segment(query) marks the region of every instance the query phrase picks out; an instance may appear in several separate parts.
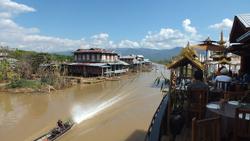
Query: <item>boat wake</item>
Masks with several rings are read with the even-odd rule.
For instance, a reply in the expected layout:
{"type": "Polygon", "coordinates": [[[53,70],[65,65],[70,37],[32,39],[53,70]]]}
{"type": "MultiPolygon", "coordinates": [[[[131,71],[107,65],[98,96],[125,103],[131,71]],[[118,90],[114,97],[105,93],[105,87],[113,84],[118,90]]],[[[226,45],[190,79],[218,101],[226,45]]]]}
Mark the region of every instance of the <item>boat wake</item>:
{"type": "Polygon", "coordinates": [[[78,105],[74,107],[72,111],[72,115],[74,122],[78,124],[86,120],[90,119],[111,106],[124,98],[124,96],[118,95],[108,100],[101,103],[86,105],[78,105]]]}

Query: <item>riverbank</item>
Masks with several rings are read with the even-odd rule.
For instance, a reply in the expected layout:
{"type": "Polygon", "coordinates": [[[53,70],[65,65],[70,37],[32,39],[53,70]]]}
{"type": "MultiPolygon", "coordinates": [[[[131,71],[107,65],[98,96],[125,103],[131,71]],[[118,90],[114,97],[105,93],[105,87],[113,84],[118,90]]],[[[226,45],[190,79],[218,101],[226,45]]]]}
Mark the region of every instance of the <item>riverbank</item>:
{"type": "MultiPolygon", "coordinates": [[[[69,88],[78,84],[84,85],[88,85],[100,83],[103,83],[107,81],[119,81],[122,79],[128,78],[128,77],[137,75],[139,73],[130,73],[132,72],[121,75],[109,77],[83,77],[67,76],[63,76],[62,78],[64,82],[63,84],[64,84],[63,86],[59,86],[55,87],[51,85],[47,84],[39,84],[39,86],[35,86],[31,85],[25,86],[10,87],[10,84],[12,83],[8,82],[0,83],[0,91],[1,93],[20,94],[26,94],[24,93],[30,94],[37,93],[42,94],[40,93],[48,94],[52,92],[53,91],[61,90],[69,88]]],[[[36,80],[24,80],[27,81],[38,81],[36,80]]],[[[40,81],[39,83],[41,83],[40,81]]]]}

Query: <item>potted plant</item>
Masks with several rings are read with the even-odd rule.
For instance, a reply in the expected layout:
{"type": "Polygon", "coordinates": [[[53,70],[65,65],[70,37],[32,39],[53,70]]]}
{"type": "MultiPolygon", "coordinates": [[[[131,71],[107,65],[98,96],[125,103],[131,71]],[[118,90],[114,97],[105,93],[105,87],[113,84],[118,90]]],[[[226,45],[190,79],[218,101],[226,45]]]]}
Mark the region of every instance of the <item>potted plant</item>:
{"type": "Polygon", "coordinates": [[[157,86],[161,86],[160,90],[163,91],[164,89],[169,88],[168,94],[169,96],[169,111],[168,109],[169,115],[168,115],[169,117],[169,124],[170,132],[173,138],[174,141],[175,139],[175,138],[181,131],[184,125],[185,121],[184,114],[183,115],[184,109],[184,97],[185,93],[182,91],[177,91],[176,88],[176,76],[174,71],[171,71],[170,81],[169,79],[167,79],[161,72],[161,76],[160,76],[155,79],[155,83],[157,86]]]}

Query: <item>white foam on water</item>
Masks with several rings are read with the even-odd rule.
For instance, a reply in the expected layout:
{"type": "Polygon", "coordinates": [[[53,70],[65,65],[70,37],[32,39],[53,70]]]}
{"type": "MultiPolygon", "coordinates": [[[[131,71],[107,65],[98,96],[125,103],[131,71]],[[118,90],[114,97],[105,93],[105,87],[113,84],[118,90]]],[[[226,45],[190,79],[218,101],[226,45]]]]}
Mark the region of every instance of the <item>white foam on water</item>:
{"type": "Polygon", "coordinates": [[[120,96],[118,95],[106,101],[100,103],[87,105],[78,105],[73,108],[72,113],[73,120],[78,124],[86,120],[90,119],[98,114],[104,110],[108,108],[119,101],[124,98],[124,96],[120,96]]]}

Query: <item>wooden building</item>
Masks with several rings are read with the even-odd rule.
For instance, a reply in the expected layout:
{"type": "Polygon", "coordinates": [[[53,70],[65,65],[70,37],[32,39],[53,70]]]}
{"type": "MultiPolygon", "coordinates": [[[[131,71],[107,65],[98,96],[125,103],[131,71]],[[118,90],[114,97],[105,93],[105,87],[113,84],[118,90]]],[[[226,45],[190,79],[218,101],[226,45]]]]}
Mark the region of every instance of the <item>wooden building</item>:
{"type": "Polygon", "coordinates": [[[127,68],[128,64],[118,59],[118,54],[112,51],[104,50],[106,49],[95,48],[91,48],[89,49],[79,49],[74,52],[74,62],[72,63],[67,64],[68,66],[68,73],[72,75],[82,76],[86,77],[93,76],[107,76],[116,75],[127,72],[127,68]]]}
{"type": "Polygon", "coordinates": [[[230,35],[230,46],[228,49],[228,51],[241,56],[241,69],[242,73],[250,73],[250,33],[250,14],[242,14],[240,15],[236,15],[234,18],[234,20],[232,28],[230,35]]]}
{"type": "Polygon", "coordinates": [[[119,59],[127,63],[131,66],[133,66],[133,65],[137,60],[135,55],[130,55],[126,56],[120,56],[120,58],[119,59]]]}
{"type": "Polygon", "coordinates": [[[113,62],[118,61],[118,54],[112,51],[107,50],[98,48],[92,48],[88,49],[79,49],[74,52],[74,58],[75,62],[88,63],[92,63],[109,62],[113,62]]]}

